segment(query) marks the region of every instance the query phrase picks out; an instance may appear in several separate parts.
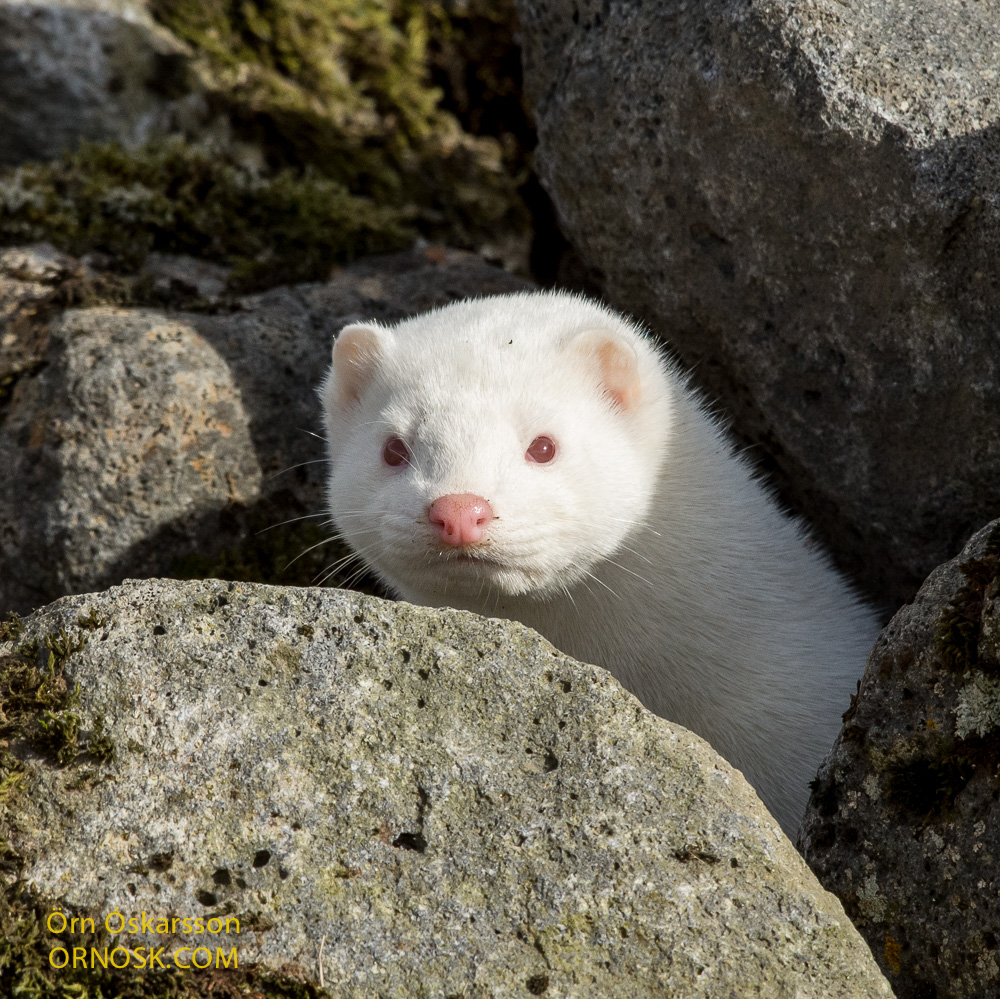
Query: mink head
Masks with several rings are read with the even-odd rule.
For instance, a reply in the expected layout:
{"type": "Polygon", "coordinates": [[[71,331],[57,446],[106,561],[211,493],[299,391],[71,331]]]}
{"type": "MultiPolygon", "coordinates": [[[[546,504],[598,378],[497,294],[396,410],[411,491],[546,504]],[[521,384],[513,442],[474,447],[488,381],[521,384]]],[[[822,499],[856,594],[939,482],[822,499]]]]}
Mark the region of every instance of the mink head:
{"type": "Polygon", "coordinates": [[[566,293],[542,293],[492,297],[455,303],[387,328],[372,322],[344,327],[334,343],[332,365],[321,390],[329,451],[328,503],[337,531],[397,594],[418,603],[483,608],[499,595],[546,598],[585,578],[599,560],[611,558],[645,522],[669,439],[670,387],[666,364],[655,347],[633,325],[599,305],[566,293]]]}

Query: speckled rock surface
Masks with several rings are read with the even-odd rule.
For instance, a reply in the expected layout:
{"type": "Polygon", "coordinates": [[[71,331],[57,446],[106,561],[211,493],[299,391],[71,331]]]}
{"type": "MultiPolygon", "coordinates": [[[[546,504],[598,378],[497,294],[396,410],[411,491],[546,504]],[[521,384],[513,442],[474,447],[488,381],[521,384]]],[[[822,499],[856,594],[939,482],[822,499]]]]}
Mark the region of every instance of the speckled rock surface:
{"type": "Polygon", "coordinates": [[[6,603],[41,602],[47,592],[77,592],[120,568],[138,543],[169,525],[188,520],[193,524],[209,510],[252,501],[259,492],[261,476],[240,395],[223,360],[188,324],[152,313],[133,313],[109,308],[70,312],[50,329],[44,364],[33,377],[20,379],[0,432],[0,508],[4,513],[0,536],[0,574],[6,603]]]}
{"type": "Polygon", "coordinates": [[[66,277],[69,271],[67,259],[48,245],[29,248],[0,249],[0,411],[9,398],[14,384],[24,374],[36,368],[43,362],[47,332],[43,318],[52,312],[52,286],[66,277]]]}
{"type": "Polygon", "coordinates": [[[77,147],[80,141],[117,141],[130,146],[166,133],[186,111],[183,99],[192,82],[186,49],[169,31],[154,23],[143,0],[0,0],[0,165],[12,165],[28,160],[48,160],[77,147]]]}
{"type": "MultiPolygon", "coordinates": [[[[390,322],[460,297],[524,289],[529,283],[488,265],[475,255],[436,248],[359,261],[322,284],[280,288],[227,303],[237,311],[217,314],[103,307],[62,311],[67,296],[62,282],[81,265],[44,247],[0,251],[0,467],[12,471],[0,480],[0,610],[27,611],[64,594],[106,587],[128,576],[207,575],[288,582],[289,563],[313,545],[318,547],[293,566],[307,584],[338,556],[322,526],[324,453],[316,392],[329,361],[332,338],[347,321],[372,318],[390,322]]],[[[179,281],[193,296],[217,308],[225,306],[220,268],[190,260],[155,257],[149,277],[166,286],[179,281]]]]}
{"type": "Polygon", "coordinates": [[[695,379],[734,416],[737,434],[775,478],[793,507],[804,513],[842,565],[879,600],[892,605],[910,597],[930,570],[956,553],[968,536],[1000,510],[1000,359],[995,338],[1000,322],[1000,113],[1000,2],[955,3],[933,0],[905,4],[824,0],[704,0],[683,3],[519,0],[526,79],[540,134],[535,163],[566,235],[612,304],[648,320],[694,369],[695,379]]]}
{"type": "MultiPolygon", "coordinates": [[[[2,811],[4,839],[18,859],[21,883],[78,916],[237,916],[242,928],[196,942],[237,947],[241,967],[258,961],[317,982],[321,943],[324,984],[337,997],[633,997],[744,996],[851,997],[892,995],[836,900],[823,891],[740,776],[694,735],[649,714],[603,670],[571,661],[519,624],[386,602],[344,591],[152,580],[127,583],[106,593],[66,598],[29,618],[17,647],[62,629],[87,643],[61,660],[68,684],[78,684],[81,737],[100,715],[117,755],[103,764],[85,756],[59,769],[14,739],[10,748],[26,765],[17,795],[2,811]]],[[[180,928],[173,937],[146,936],[168,947],[195,944],[180,928]]]]}
{"type": "Polygon", "coordinates": [[[822,769],[800,833],[805,856],[824,884],[838,895],[888,974],[900,999],[997,999],[1000,995],[1000,604],[1000,521],[995,521],[976,534],[957,558],[931,574],[913,603],[901,609],[883,633],[870,658],[861,688],[832,754],[822,769]]]}

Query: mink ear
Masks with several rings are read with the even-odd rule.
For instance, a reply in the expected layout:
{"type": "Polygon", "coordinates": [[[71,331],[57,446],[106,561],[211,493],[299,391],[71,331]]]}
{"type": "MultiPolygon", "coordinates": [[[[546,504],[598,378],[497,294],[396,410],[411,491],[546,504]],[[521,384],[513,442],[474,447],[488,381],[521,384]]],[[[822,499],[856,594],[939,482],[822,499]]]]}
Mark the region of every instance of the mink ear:
{"type": "Polygon", "coordinates": [[[382,356],[383,346],[379,328],[371,324],[351,324],[344,327],[335,339],[332,354],[332,364],[325,388],[325,398],[329,405],[345,406],[358,401],[370,382],[382,356]]]}
{"type": "Polygon", "coordinates": [[[572,341],[572,348],[581,355],[597,376],[603,392],[617,409],[627,412],[633,410],[641,399],[641,383],[638,360],[635,350],[628,340],[613,331],[602,329],[592,329],[578,334],[572,341]]]}

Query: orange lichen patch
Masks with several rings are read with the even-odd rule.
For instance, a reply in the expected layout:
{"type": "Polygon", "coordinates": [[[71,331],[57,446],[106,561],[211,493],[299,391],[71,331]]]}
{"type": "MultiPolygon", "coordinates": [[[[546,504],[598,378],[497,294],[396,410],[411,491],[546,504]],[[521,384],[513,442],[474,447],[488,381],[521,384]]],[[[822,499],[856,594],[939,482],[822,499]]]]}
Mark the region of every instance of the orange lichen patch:
{"type": "Polygon", "coordinates": [[[886,963],[889,969],[892,974],[899,974],[901,970],[901,956],[902,950],[901,946],[892,936],[887,933],[885,941],[884,954],[886,963]]]}
{"type": "Polygon", "coordinates": [[[29,447],[33,449],[41,447],[44,441],[49,422],[48,412],[43,410],[32,423],[29,438],[29,447]]]}

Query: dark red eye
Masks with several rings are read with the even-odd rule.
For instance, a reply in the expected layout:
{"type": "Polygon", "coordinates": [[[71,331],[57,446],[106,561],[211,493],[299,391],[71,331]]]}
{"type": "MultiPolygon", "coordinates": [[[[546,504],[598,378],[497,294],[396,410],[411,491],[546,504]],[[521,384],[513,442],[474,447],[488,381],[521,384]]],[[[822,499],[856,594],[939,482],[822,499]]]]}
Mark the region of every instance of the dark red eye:
{"type": "Polygon", "coordinates": [[[556,446],[554,441],[547,436],[542,435],[535,438],[527,449],[525,456],[528,461],[539,463],[546,463],[551,461],[555,457],[556,451],[556,446]]]}
{"type": "Polygon", "coordinates": [[[411,456],[408,448],[404,441],[398,437],[392,437],[387,440],[384,446],[382,456],[385,463],[393,468],[404,464],[409,464],[411,460],[411,456]]]}

